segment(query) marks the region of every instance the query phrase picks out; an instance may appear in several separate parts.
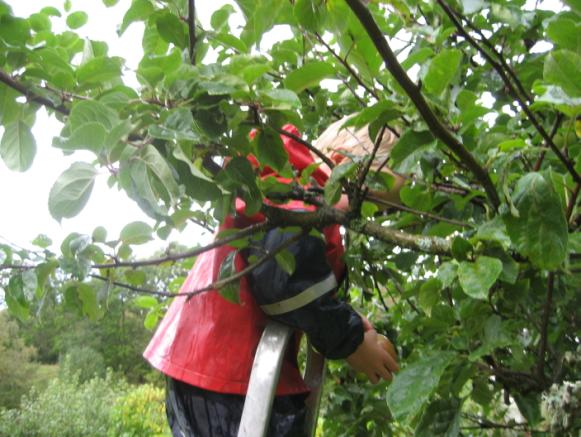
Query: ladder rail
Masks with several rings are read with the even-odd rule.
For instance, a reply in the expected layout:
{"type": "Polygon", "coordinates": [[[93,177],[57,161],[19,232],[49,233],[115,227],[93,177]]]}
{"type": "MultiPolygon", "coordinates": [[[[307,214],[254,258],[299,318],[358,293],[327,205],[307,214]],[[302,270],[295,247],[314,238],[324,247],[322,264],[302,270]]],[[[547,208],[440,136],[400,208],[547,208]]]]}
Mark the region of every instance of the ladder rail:
{"type": "MultiPolygon", "coordinates": [[[[272,408],[283,360],[288,343],[293,331],[290,327],[271,320],[267,324],[264,330],[255,355],[238,433],[238,437],[266,437],[272,408]]],[[[307,411],[305,423],[305,432],[307,436],[314,436],[316,427],[325,374],[325,358],[313,349],[309,341],[307,347],[307,359],[304,378],[307,385],[311,391],[305,402],[307,411]]]]}

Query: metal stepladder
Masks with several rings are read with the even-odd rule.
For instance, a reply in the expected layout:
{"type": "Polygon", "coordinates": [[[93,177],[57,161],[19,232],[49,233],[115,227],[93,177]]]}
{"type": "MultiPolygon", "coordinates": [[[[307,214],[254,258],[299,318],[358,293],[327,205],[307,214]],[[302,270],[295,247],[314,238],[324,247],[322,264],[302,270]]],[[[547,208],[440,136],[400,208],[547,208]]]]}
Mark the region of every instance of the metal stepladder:
{"type": "MultiPolygon", "coordinates": [[[[268,428],[272,406],[285,352],[293,331],[291,328],[274,321],[269,321],[264,330],[255,355],[245,402],[238,434],[238,437],[266,437],[268,428]]],[[[306,401],[307,411],[305,426],[306,435],[314,436],[325,375],[325,360],[323,356],[314,350],[309,342],[307,346],[307,360],[304,378],[311,391],[306,401]]]]}

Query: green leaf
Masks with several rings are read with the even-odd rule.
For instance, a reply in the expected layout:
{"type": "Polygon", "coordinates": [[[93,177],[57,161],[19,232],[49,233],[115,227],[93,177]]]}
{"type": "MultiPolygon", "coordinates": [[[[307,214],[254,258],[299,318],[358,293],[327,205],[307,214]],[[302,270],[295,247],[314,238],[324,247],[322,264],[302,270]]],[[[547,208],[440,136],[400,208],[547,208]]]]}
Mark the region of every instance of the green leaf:
{"type": "Polygon", "coordinates": [[[563,4],[564,3],[571,8],[572,11],[581,16],[581,1],[579,0],[563,0],[563,4]]]}
{"type": "Polygon", "coordinates": [[[579,54],[581,50],[581,23],[575,21],[569,18],[562,17],[558,17],[555,19],[550,21],[546,30],[548,36],[557,44],[562,48],[571,50],[579,54]]]}
{"type": "Polygon", "coordinates": [[[148,145],[143,150],[141,154],[141,158],[146,165],[149,171],[150,172],[155,175],[160,182],[173,202],[179,195],[179,188],[172,171],[168,163],[154,146],[148,145]]]}
{"type": "Polygon", "coordinates": [[[15,100],[21,95],[11,88],[1,83],[0,84],[0,125],[6,126],[12,122],[16,122],[19,120],[21,111],[20,106],[15,100]]]}
{"type": "Polygon", "coordinates": [[[458,278],[461,286],[465,293],[474,299],[487,300],[489,290],[496,281],[502,272],[503,266],[502,262],[498,259],[485,256],[479,256],[475,263],[467,262],[461,262],[458,271],[458,278]]]}
{"type": "Polygon", "coordinates": [[[404,420],[408,422],[414,418],[427,402],[439,383],[441,377],[445,370],[454,358],[454,354],[449,352],[437,352],[433,351],[417,361],[408,365],[395,375],[393,381],[387,390],[386,397],[387,403],[395,419],[399,421],[404,420]]]}
{"type": "Polygon", "coordinates": [[[448,288],[452,283],[457,276],[458,264],[454,261],[450,261],[442,263],[442,264],[438,270],[437,274],[437,278],[442,282],[442,288],[448,288]]]}
{"type": "MultiPolygon", "coordinates": [[[[236,274],[235,259],[238,252],[236,251],[231,251],[224,259],[220,266],[218,280],[223,280],[236,274]]],[[[227,300],[236,304],[240,304],[240,295],[239,286],[240,288],[239,280],[236,280],[218,289],[219,294],[227,300]]]]}
{"type": "Polygon", "coordinates": [[[334,205],[340,200],[342,189],[341,180],[348,178],[354,175],[357,169],[357,163],[349,160],[348,162],[335,166],[324,188],[324,194],[325,202],[330,205],[334,205]]]}
{"type": "Polygon", "coordinates": [[[89,285],[84,283],[80,283],[77,287],[77,291],[79,299],[82,303],[82,309],[83,313],[87,315],[91,320],[98,320],[103,316],[104,312],[99,306],[97,300],[97,294],[95,289],[89,285]]]}
{"type": "Polygon", "coordinates": [[[54,143],[54,146],[67,150],[88,150],[98,154],[103,148],[105,139],[108,134],[106,127],[97,122],[88,122],[75,129],[69,138],[61,142],[54,143]]]}
{"type": "Polygon", "coordinates": [[[552,51],[546,56],[544,67],[544,79],[549,82],[559,86],[569,95],[573,97],[577,97],[581,96],[581,81],[578,80],[579,71],[581,71],[581,55],[569,50],[563,49],[562,50],[552,51]]]}
{"type": "Polygon", "coordinates": [[[228,28],[228,20],[231,15],[235,10],[233,6],[229,4],[226,4],[212,14],[210,22],[212,29],[216,31],[220,30],[224,27],[228,28]]]}
{"type": "Polygon", "coordinates": [[[102,0],[104,5],[107,7],[111,7],[116,5],[119,1],[120,0],[102,0]]]}
{"type": "Polygon", "coordinates": [[[155,10],[153,6],[149,0],[133,0],[131,7],[127,11],[123,19],[123,21],[119,29],[119,35],[122,35],[125,31],[133,22],[140,21],[145,21],[155,10]]]}
{"type": "Polygon", "coordinates": [[[152,234],[153,230],[149,224],[139,221],[135,221],[125,226],[121,231],[120,235],[120,239],[123,243],[128,244],[134,244],[136,245],[143,244],[152,240],[152,234]]]}
{"type": "Polygon", "coordinates": [[[43,248],[47,248],[52,245],[52,241],[49,237],[44,234],[39,234],[32,242],[33,245],[43,248]]]}
{"type": "Polygon", "coordinates": [[[307,30],[313,32],[320,31],[322,25],[324,24],[326,11],[325,6],[325,2],[321,0],[296,0],[294,4],[293,13],[294,16],[301,25],[307,30]]]}
{"type": "Polygon", "coordinates": [[[439,279],[435,278],[431,278],[424,282],[420,288],[419,297],[419,305],[430,317],[432,308],[439,302],[440,298],[440,291],[442,288],[442,283],[439,279]]]}
{"type": "Polygon", "coordinates": [[[423,83],[426,89],[433,94],[438,95],[442,93],[448,86],[459,68],[462,57],[462,52],[457,49],[444,49],[432,59],[427,72],[423,79],[423,83]]]}
{"type": "Polygon", "coordinates": [[[158,302],[156,298],[151,296],[140,296],[133,299],[133,302],[137,307],[147,309],[157,306],[158,302]]]}
{"type": "Polygon", "coordinates": [[[289,158],[279,134],[272,129],[267,128],[258,131],[254,140],[256,143],[257,158],[263,166],[268,166],[278,172],[282,171],[289,158]]]}
{"type": "Polygon", "coordinates": [[[275,258],[277,263],[288,275],[292,275],[296,267],[296,263],[294,255],[288,250],[284,249],[275,254],[275,258]]]}
{"type": "Polygon", "coordinates": [[[67,16],[66,21],[67,26],[72,29],[77,29],[83,26],[87,23],[88,19],[88,14],[83,11],[78,11],[72,13],[67,16]]]}
{"type": "Polygon", "coordinates": [[[92,165],[81,162],[75,162],[66,170],[62,173],[52,187],[49,194],[49,211],[52,217],[59,221],[63,218],[70,218],[75,216],[83,209],[87,202],[92,190],[97,171],[92,165]]]}
{"type": "Polygon", "coordinates": [[[23,121],[15,121],[5,126],[5,130],[0,143],[0,155],[8,168],[14,171],[26,171],[31,167],[36,153],[36,142],[28,126],[23,121]]]}
{"type": "Polygon", "coordinates": [[[160,35],[164,40],[181,48],[185,48],[187,44],[186,39],[186,32],[183,24],[178,17],[171,13],[167,12],[157,17],[156,23],[157,29],[160,35]]]}
{"type": "Polygon", "coordinates": [[[238,38],[233,35],[225,33],[218,33],[213,35],[213,39],[220,42],[223,46],[230,47],[242,53],[248,53],[248,48],[244,42],[238,38]]]}
{"type": "Polygon", "coordinates": [[[409,56],[405,57],[407,58],[401,62],[401,66],[406,70],[407,70],[417,63],[421,65],[431,57],[435,53],[432,49],[428,47],[424,47],[412,52],[411,52],[409,56]]]}
{"type": "Polygon", "coordinates": [[[429,131],[421,131],[407,130],[399,139],[392,149],[391,154],[392,168],[403,173],[406,173],[417,164],[417,160],[426,149],[431,146],[434,138],[429,131]]]}
{"type": "Polygon", "coordinates": [[[436,400],[430,404],[423,414],[413,436],[415,437],[456,437],[460,435],[460,421],[461,403],[457,398],[450,399],[440,399],[436,400]]]}
{"type": "Polygon", "coordinates": [[[331,64],[321,61],[312,61],[297,69],[290,72],[286,77],[284,81],[284,87],[297,93],[298,93],[304,90],[304,89],[319,85],[320,81],[326,78],[335,76],[335,69],[331,64]]]}
{"type": "Polygon", "coordinates": [[[470,252],[474,250],[472,244],[467,240],[457,235],[453,240],[451,249],[453,257],[458,260],[466,260],[470,252]]]}
{"type": "Polygon", "coordinates": [[[30,314],[30,308],[25,296],[24,289],[24,282],[22,274],[18,274],[11,277],[5,290],[5,301],[11,314],[23,321],[27,320],[30,314]]]}
{"type": "Polygon", "coordinates": [[[153,330],[157,324],[162,315],[158,309],[154,308],[147,314],[144,320],[144,327],[149,330],[153,330]]]}
{"type": "Polygon", "coordinates": [[[551,270],[558,267],[565,259],[567,254],[568,228],[563,209],[559,198],[553,187],[552,183],[539,173],[528,173],[517,182],[512,199],[519,213],[519,217],[507,214],[503,217],[510,237],[517,250],[539,268],[551,270]]]}
{"type": "Polygon", "coordinates": [[[0,17],[0,40],[3,40],[7,44],[11,46],[24,46],[29,38],[30,36],[30,27],[28,21],[24,19],[7,15],[0,17]]]}
{"type": "Polygon", "coordinates": [[[71,131],[73,131],[89,122],[97,122],[104,126],[108,131],[114,127],[118,122],[119,116],[117,112],[100,102],[93,100],[87,100],[76,103],[73,107],[67,123],[71,127],[71,131]]]}
{"type": "Polygon", "coordinates": [[[116,57],[112,58],[106,57],[96,57],[81,65],[77,70],[77,79],[81,85],[102,84],[121,77],[121,70],[123,63],[123,59],[116,57]]]}
{"type": "Polygon", "coordinates": [[[92,236],[92,240],[95,242],[105,243],[107,235],[107,230],[102,226],[97,226],[93,231],[92,236]]]}
{"type": "Polygon", "coordinates": [[[301,107],[301,103],[299,98],[293,91],[286,89],[272,89],[274,90],[260,91],[259,94],[260,101],[264,109],[287,110],[297,109],[301,107]]]}
{"type": "Polygon", "coordinates": [[[246,204],[246,214],[251,215],[258,212],[262,204],[262,195],[256,183],[255,174],[251,165],[247,159],[240,157],[236,157],[230,161],[224,171],[231,183],[235,184],[228,189],[234,190],[238,188],[242,189],[242,196],[246,204]]]}
{"type": "Polygon", "coordinates": [[[32,29],[37,32],[50,31],[52,26],[49,18],[47,15],[40,13],[36,13],[29,16],[29,21],[32,29]]]}
{"type": "Polygon", "coordinates": [[[498,146],[499,150],[503,152],[510,152],[516,149],[520,149],[525,147],[527,146],[526,142],[522,139],[518,138],[518,139],[509,140],[501,142],[498,146]]]}

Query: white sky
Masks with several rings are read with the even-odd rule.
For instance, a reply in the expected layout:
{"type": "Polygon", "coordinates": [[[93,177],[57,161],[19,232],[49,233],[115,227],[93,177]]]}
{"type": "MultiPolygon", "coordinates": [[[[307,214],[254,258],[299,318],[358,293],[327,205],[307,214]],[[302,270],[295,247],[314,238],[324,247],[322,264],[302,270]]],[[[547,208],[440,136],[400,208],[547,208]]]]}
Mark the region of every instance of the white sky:
{"type": "MultiPolygon", "coordinates": [[[[56,119],[48,117],[45,109],[38,111],[36,124],[32,130],[37,143],[37,154],[31,169],[22,173],[10,171],[0,159],[0,243],[8,242],[30,248],[30,242],[40,233],[48,235],[58,247],[63,238],[72,231],[90,235],[95,227],[104,226],[108,231],[108,238],[116,238],[124,225],[133,221],[139,220],[154,224],[125,193],[106,187],[107,173],[98,176],[91,196],[87,205],[76,218],[64,219],[60,224],[51,217],[48,210],[48,196],[51,186],[61,173],[76,161],[90,162],[95,156],[88,152],[80,152],[65,157],[61,151],[51,146],[53,136],[59,135],[61,125],[56,119]]],[[[89,23],[76,31],[80,36],[108,42],[110,56],[120,56],[126,59],[126,67],[130,70],[135,70],[142,56],[141,40],[143,28],[142,23],[133,23],[119,40],[116,30],[130,4],[130,0],[122,0],[113,8],[106,8],[100,0],[73,0],[71,11],[84,10],[89,14],[89,23]]],[[[62,11],[64,0],[7,0],[15,15],[26,17],[46,6],[54,6],[63,12],[63,19],[53,18],[53,31],[65,30],[64,20],[67,14],[62,11]]],[[[216,0],[212,2],[197,2],[199,18],[204,26],[208,26],[211,13],[227,2],[216,0]]],[[[195,244],[201,235],[199,227],[191,226],[178,237],[185,244],[195,244]]],[[[158,242],[141,247],[138,252],[145,254],[164,244],[158,242]]],[[[125,82],[131,86],[137,86],[134,77],[129,70],[125,82]]],[[[175,240],[177,236],[173,233],[171,238],[175,240]]]]}

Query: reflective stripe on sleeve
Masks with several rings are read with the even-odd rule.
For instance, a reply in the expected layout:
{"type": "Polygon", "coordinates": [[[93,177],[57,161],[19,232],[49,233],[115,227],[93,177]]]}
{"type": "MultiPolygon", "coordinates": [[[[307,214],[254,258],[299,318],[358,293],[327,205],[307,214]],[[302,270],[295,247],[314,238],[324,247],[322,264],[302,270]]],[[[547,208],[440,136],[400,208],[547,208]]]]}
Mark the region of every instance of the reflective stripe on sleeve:
{"type": "Polygon", "coordinates": [[[297,309],[303,307],[337,287],[337,282],[333,273],[331,273],[323,280],[314,284],[295,296],[281,301],[270,304],[260,306],[263,311],[268,315],[280,315],[297,309]]]}

